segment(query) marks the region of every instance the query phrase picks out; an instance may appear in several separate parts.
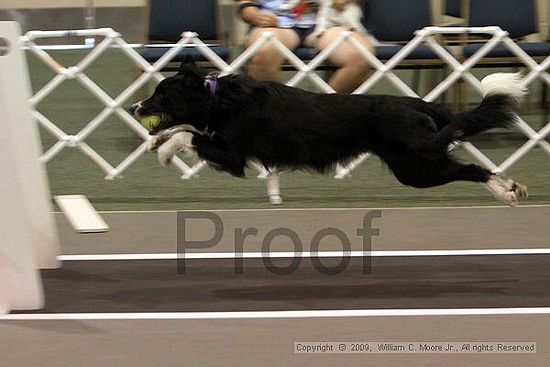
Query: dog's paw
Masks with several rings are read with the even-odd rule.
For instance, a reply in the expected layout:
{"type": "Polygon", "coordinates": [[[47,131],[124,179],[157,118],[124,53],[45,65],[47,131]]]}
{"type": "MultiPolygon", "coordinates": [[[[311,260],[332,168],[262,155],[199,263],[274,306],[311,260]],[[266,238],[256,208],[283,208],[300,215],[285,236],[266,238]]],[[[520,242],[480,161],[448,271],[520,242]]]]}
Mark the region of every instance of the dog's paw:
{"type": "Polygon", "coordinates": [[[283,200],[281,196],[279,195],[270,195],[268,199],[270,204],[273,205],[281,205],[283,202],[283,200]]]}
{"type": "Polygon", "coordinates": [[[511,191],[507,191],[502,193],[500,197],[496,197],[504,203],[508,205],[508,206],[515,207],[519,204],[519,200],[518,196],[515,192],[511,191]]]}
{"type": "Polygon", "coordinates": [[[195,148],[192,142],[194,135],[190,132],[185,131],[181,132],[175,134],[170,140],[174,142],[176,151],[180,151],[184,152],[188,154],[195,154],[195,148]]]}
{"type": "Polygon", "coordinates": [[[504,187],[507,192],[514,192],[519,200],[526,199],[527,199],[528,195],[528,192],[526,186],[505,177],[501,175],[496,175],[498,176],[494,176],[497,181],[498,179],[498,181],[502,187],[504,187]]]}
{"type": "Polygon", "coordinates": [[[166,166],[170,164],[172,159],[175,154],[175,153],[167,144],[163,144],[158,148],[157,153],[158,160],[161,166],[165,167],[166,166]]]}
{"type": "Polygon", "coordinates": [[[519,199],[527,199],[528,197],[528,192],[527,187],[517,182],[514,182],[514,185],[512,190],[516,193],[519,199]]]}
{"type": "Polygon", "coordinates": [[[499,175],[494,175],[484,184],[487,188],[497,199],[510,206],[514,207],[518,205],[520,201],[527,198],[528,196],[527,188],[523,185],[499,175]]]}
{"type": "Polygon", "coordinates": [[[160,136],[151,136],[147,142],[147,150],[150,152],[157,150],[162,144],[166,142],[167,139],[160,136]]]}
{"type": "Polygon", "coordinates": [[[189,132],[180,132],[175,134],[169,139],[165,142],[157,149],[157,153],[159,162],[162,166],[167,166],[171,161],[173,157],[177,152],[182,151],[186,153],[191,154],[195,152],[194,147],[192,143],[193,134],[189,132]]]}

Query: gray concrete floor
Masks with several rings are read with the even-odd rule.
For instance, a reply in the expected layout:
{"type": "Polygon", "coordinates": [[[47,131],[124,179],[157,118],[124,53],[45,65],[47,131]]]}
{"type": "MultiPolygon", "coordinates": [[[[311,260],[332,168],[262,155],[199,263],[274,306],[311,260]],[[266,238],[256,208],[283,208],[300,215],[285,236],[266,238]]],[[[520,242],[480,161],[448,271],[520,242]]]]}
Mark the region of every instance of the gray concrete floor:
{"type": "Polygon", "coordinates": [[[125,320],[83,321],[75,320],[53,321],[0,321],[0,344],[2,348],[2,365],[7,367],[26,366],[56,367],[125,366],[143,367],[158,366],[252,366],[358,366],[463,367],[468,366],[501,367],[509,366],[544,367],[550,365],[550,315],[526,316],[453,316],[330,318],[206,320],[125,320]],[[293,354],[293,344],[297,341],[327,341],[536,341],[539,352],[535,354],[334,354],[293,354]]]}
{"type": "MultiPolygon", "coordinates": [[[[524,206],[515,208],[499,207],[455,208],[404,208],[380,209],[381,218],[372,220],[372,227],[380,230],[380,235],[372,238],[372,250],[466,249],[481,248],[529,248],[548,247],[550,243],[550,206],[524,206]]],[[[234,252],[235,229],[258,228],[257,235],[247,237],[242,250],[249,252],[260,251],[263,240],[268,232],[281,226],[296,233],[307,251],[314,235],[325,228],[335,228],[341,230],[348,238],[353,250],[363,249],[363,237],[357,235],[357,229],[362,228],[365,215],[379,209],[278,209],[238,210],[212,210],[207,212],[217,215],[223,224],[223,235],[216,246],[194,250],[204,252],[234,252]]],[[[162,253],[177,252],[177,219],[175,210],[155,212],[106,212],[101,214],[112,229],[108,233],[83,235],[75,232],[60,212],[56,216],[64,254],[162,253]]],[[[214,236],[214,227],[210,219],[187,219],[186,238],[190,240],[204,241],[214,236]]],[[[289,251],[288,242],[275,238],[272,251],[289,251]]],[[[342,246],[329,237],[328,245],[321,248],[340,250],[342,246]]],[[[202,213],[195,211],[187,211],[186,213],[202,213]]]]}
{"type": "MultiPolygon", "coordinates": [[[[494,256],[381,257],[372,259],[371,274],[363,274],[361,258],[353,258],[344,272],[331,276],[319,274],[307,258],[292,275],[282,276],[269,272],[260,259],[245,260],[242,274],[234,274],[234,260],[194,260],[187,263],[186,274],[177,274],[175,260],[93,261],[65,261],[62,269],[43,271],[47,302],[45,310],[19,313],[14,316],[36,319],[21,321],[0,318],[0,366],[202,366],[458,366],[550,366],[550,311],[535,315],[513,314],[520,307],[550,307],[550,255],[500,255],[494,256]],[[492,342],[496,341],[537,342],[536,354],[295,354],[292,347],[296,341],[372,341],[376,342],[429,341],[492,342]],[[433,310],[430,316],[297,317],[293,318],[253,317],[251,313],[236,319],[227,317],[225,312],[242,311],[325,310],[400,310],[408,314],[415,309],[433,310]],[[490,310],[496,307],[510,310],[506,315],[485,314],[450,316],[436,315],[441,309],[490,310]],[[181,319],[174,312],[183,312],[190,317],[203,311],[219,313],[221,319],[181,319]],[[103,312],[128,319],[95,320],[85,319],[103,312]],[[132,319],[130,313],[136,313],[146,319],[132,319]]],[[[444,209],[386,209],[374,224],[382,233],[373,244],[373,250],[505,248],[549,248],[548,207],[524,207],[513,210],[498,208],[444,209]]],[[[151,213],[111,213],[103,215],[113,229],[104,235],[75,235],[62,218],[58,221],[65,254],[159,253],[175,251],[176,221],[174,212],[151,213]]],[[[238,227],[258,227],[260,238],[274,226],[287,225],[307,242],[315,232],[329,225],[340,229],[349,236],[354,247],[358,246],[355,232],[368,209],[341,210],[217,211],[226,226],[221,244],[207,251],[220,252],[232,250],[231,233],[238,227]]],[[[207,223],[189,226],[191,237],[209,234],[207,223]]],[[[246,250],[256,251],[261,241],[252,238],[246,250]]],[[[338,259],[322,259],[326,266],[335,265],[338,259]]],[[[287,265],[290,259],[276,259],[281,266],[287,265]]],[[[329,241],[326,250],[335,244],[329,241]]]]}

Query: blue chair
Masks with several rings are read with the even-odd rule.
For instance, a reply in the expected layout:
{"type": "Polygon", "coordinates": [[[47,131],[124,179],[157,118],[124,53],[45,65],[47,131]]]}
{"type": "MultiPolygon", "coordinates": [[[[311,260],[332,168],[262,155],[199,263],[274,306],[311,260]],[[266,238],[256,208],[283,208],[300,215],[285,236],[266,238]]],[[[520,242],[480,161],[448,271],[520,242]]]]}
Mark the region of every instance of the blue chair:
{"type": "MultiPolygon", "coordinates": [[[[365,15],[364,24],[371,34],[381,42],[406,42],[413,38],[416,30],[421,29],[432,24],[432,12],[430,0],[410,0],[406,1],[398,0],[368,0],[365,6],[365,15]]],[[[439,57],[427,46],[422,45],[414,50],[406,59],[409,60],[439,60],[439,57]]],[[[381,60],[386,60],[394,56],[403,47],[399,45],[384,45],[376,47],[376,54],[381,60]]]]}
{"type": "Polygon", "coordinates": [[[462,9],[462,2],[467,0],[446,0],[445,5],[445,14],[448,15],[458,18],[460,18],[464,17],[464,15],[462,9]]]}
{"type": "MultiPolygon", "coordinates": [[[[182,31],[192,31],[197,33],[202,40],[218,40],[217,23],[217,16],[216,12],[217,4],[217,0],[151,0],[150,5],[149,28],[149,40],[154,43],[174,43],[180,40],[182,31]]],[[[190,57],[197,61],[208,61],[196,47],[192,46],[183,48],[173,60],[173,62],[180,62],[190,57]]],[[[145,47],[140,54],[151,63],[156,61],[170,49],[167,47],[145,47]]],[[[229,59],[230,53],[228,49],[218,44],[209,44],[209,48],[225,61],[229,59]]]]}
{"type": "Polygon", "coordinates": [[[450,16],[456,18],[450,23],[444,24],[447,26],[454,26],[458,27],[461,26],[465,26],[465,19],[467,16],[467,9],[464,7],[469,4],[468,0],[446,0],[444,4],[445,8],[444,11],[444,15],[450,16]]]}
{"type": "Polygon", "coordinates": [[[374,37],[383,42],[402,42],[410,40],[413,37],[416,30],[432,24],[431,4],[431,0],[410,0],[406,1],[398,0],[371,0],[365,2],[364,12],[365,16],[364,21],[364,25],[374,37]]]}
{"type": "MultiPolygon", "coordinates": [[[[487,26],[496,25],[507,31],[512,39],[519,39],[529,34],[537,33],[538,29],[536,7],[535,0],[475,0],[470,2],[469,21],[469,26],[487,26]]],[[[541,57],[547,57],[550,53],[550,44],[547,42],[518,42],[517,44],[529,55],[534,58],[541,57]]],[[[488,53],[486,57],[495,58],[505,58],[516,57],[503,45],[501,44],[488,53]]],[[[464,46],[464,57],[470,57],[483,46],[483,43],[475,43],[464,46]]]]}
{"type": "MultiPolygon", "coordinates": [[[[390,42],[403,43],[410,41],[414,36],[415,31],[433,24],[431,0],[367,0],[364,12],[365,16],[364,23],[367,30],[378,40],[382,43],[390,42]]],[[[432,49],[424,45],[419,45],[401,63],[397,69],[416,69],[413,74],[412,87],[416,92],[420,90],[421,69],[443,69],[446,65],[432,49]]],[[[391,58],[404,47],[398,44],[376,46],[376,56],[383,61],[391,58]]]]}

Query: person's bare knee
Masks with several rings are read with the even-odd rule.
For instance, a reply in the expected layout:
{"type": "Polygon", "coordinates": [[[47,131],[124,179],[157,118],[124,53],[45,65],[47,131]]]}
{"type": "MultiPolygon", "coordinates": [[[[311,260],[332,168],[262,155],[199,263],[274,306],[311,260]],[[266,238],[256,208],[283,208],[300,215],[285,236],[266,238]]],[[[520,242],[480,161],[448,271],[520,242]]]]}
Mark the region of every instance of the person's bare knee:
{"type": "Polygon", "coordinates": [[[255,64],[266,64],[281,65],[283,57],[274,46],[270,44],[266,44],[259,48],[255,54],[251,57],[251,62],[255,64]]]}
{"type": "MultiPolygon", "coordinates": [[[[333,75],[329,83],[336,91],[346,93],[352,91],[364,81],[368,74],[370,68],[370,64],[363,54],[353,45],[346,41],[339,45],[329,57],[329,61],[339,69],[333,75]]],[[[326,31],[320,38],[318,44],[321,51],[333,43],[346,29],[335,27],[326,31]]],[[[369,53],[375,50],[366,37],[356,32],[351,32],[350,36],[357,40],[369,53]]]]}
{"type": "Polygon", "coordinates": [[[369,62],[362,53],[355,49],[346,47],[341,50],[336,54],[329,60],[335,65],[341,67],[354,67],[358,69],[368,70],[370,66],[369,62]]]}
{"type": "MultiPolygon", "coordinates": [[[[370,65],[366,57],[355,46],[348,42],[343,42],[340,46],[336,48],[334,52],[330,55],[329,59],[335,66],[344,67],[353,65],[359,68],[368,69],[369,65],[370,65]]],[[[355,32],[351,32],[351,36],[369,52],[374,53],[374,48],[364,36],[355,32]]],[[[320,49],[323,49],[329,46],[338,36],[341,31],[327,34],[327,37],[323,37],[319,42],[320,49]]],[[[333,30],[338,30],[341,28],[333,28],[333,30]]]]}
{"type": "Polygon", "coordinates": [[[279,70],[283,60],[281,56],[277,51],[272,45],[265,45],[258,50],[251,59],[249,67],[253,77],[260,79],[275,80],[278,78],[279,70]]]}
{"type": "MultiPolygon", "coordinates": [[[[261,80],[279,80],[280,68],[284,58],[271,42],[268,42],[258,49],[251,59],[249,66],[249,73],[255,78],[261,80]]],[[[259,39],[264,32],[268,31],[272,33],[276,39],[277,39],[287,47],[291,49],[296,48],[299,42],[298,37],[294,31],[289,29],[269,28],[257,28],[252,31],[247,42],[250,45],[259,39]]]]}

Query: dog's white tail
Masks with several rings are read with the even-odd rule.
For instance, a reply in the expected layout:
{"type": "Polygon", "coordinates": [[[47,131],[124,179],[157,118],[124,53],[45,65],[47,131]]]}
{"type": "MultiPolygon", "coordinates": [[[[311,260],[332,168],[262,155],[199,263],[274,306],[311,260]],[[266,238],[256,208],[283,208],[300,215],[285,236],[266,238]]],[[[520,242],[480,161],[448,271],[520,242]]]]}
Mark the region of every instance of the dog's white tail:
{"type": "Polygon", "coordinates": [[[521,78],[521,73],[495,73],[485,77],[481,82],[483,97],[500,94],[507,95],[512,97],[517,100],[519,100],[527,93],[526,88],[521,78]]]}
{"type": "Polygon", "coordinates": [[[526,92],[525,86],[519,73],[497,73],[486,76],[481,82],[483,95],[483,99],[478,107],[468,112],[454,114],[457,121],[458,122],[445,130],[446,135],[442,135],[441,142],[448,143],[459,138],[471,136],[493,128],[506,128],[512,125],[517,119],[516,111],[519,100],[526,92]]]}

